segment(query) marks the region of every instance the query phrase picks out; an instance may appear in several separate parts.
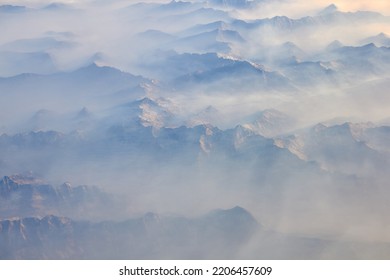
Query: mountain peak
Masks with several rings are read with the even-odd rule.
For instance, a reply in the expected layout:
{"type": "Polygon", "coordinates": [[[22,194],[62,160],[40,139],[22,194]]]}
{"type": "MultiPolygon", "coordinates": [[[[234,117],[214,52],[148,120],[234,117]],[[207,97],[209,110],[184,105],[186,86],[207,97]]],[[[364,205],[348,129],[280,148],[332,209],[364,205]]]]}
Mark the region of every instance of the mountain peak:
{"type": "Polygon", "coordinates": [[[255,1],[251,0],[208,0],[207,3],[211,4],[211,5],[227,7],[236,8],[248,8],[255,4],[255,1]]]}
{"type": "Polygon", "coordinates": [[[390,47],[390,37],[386,34],[382,32],[378,34],[374,36],[366,38],[365,39],[360,41],[360,42],[362,45],[366,45],[372,43],[379,47],[385,46],[383,47],[390,47]]]}
{"type": "Polygon", "coordinates": [[[0,12],[9,13],[16,13],[23,12],[27,10],[25,6],[9,5],[0,5],[0,12]]]}
{"type": "Polygon", "coordinates": [[[206,216],[206,220],[207,219],[219,228],[229,232],[229,234],[240,236],[242,237],[242,231],[244,228],[244,235],[249,233],[257,228],[261,228],[261,224],[257,222],[255,218],[245,209],[239,206],[234,207],[229,209],[224,210],[220,209],[211,212],[206,216]]]}
{"type": "Polygon", "coordinates": [[[27,172],[29,173],[21,174],[16,174],[8,176],[4,176],[3,178],[3,182],[6,183],[11,182],[15,184],[26,185],[28,184],[33,185],[42,184],[43,182],[43,180],[34,176],[32,172],[27,172]]]}
{"type": "Polygon", "coordinates": [[[319,12],[320,15],[324,15],[331,14],[338,11],[338,7],[334,4],[332,4],[328,6],[319,12]]]}
{"type": "Polygon", "coordinates": [[[59,10],[66,9],[70,8],[70,6],[66,4],[58,2],[54,2],[56,3],[52,3],[44,7],[45,10],[59,10]]]}
{"type": "Polygon", "coordinates": [[[83,107],[77,114],[76,118],[79,119],[83,119],[87,118],[91,116],[91,112],[90,111],[87,107],[83,107]]]}
{"type": "Polygon", "coordinates": [[[329,44],[326,48],[327,51],[332,51],[340,48],[344,46],[339,40],[335,40],[329,44]]]}
{"type": "Polygon", "coordinates": [[[235,207],[228,209],[219,209],[211,211],[209,214],[210,217],[227,217],[233,219],[233,218],[240,219],[244,218],[245,219],[252,220],[252,221],[257,223],[256,221],[250,213],[245,209],[239,206],[235,206],[235,207]]]}

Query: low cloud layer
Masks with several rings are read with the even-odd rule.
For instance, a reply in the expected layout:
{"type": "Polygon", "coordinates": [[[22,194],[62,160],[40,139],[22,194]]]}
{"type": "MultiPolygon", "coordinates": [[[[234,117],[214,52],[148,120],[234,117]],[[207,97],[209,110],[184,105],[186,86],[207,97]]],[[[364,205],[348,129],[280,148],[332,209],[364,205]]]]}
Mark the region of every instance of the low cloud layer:
{"type": "MultiPolygon", "coordinates": [[[[246,209],[262,227],[240,244],[236,258],[303,258],[384,257],[379,244],[387,245],[389,232],[388,203],[389,132],[390,38],[389,4],[384,1],[351,3],[341,0],[331,7],[329,2],[285,1],[265,2],[248,10],[214,6],[200,1],[138,4],[134,1],[70,1],[62,5],[51,5],[45,1],[8,1],[7,4],[25,4],[26,8],[2,6],[0,20],[5,28],[0,39],[0,175],[32,174],[47,183],[60,186],[68,180],[77,185],[98,185],[105,191],[124,200],[125,207],[94,219],[97,223],[111,215],[114,228],[122,226],[117,220],[143,224],[145,217],[158,217],[144,214],[149,211],[170,217],[184,229],[186,238],[203,226],[215,225],[215,219],[205,214],[216,209],[246,209]],[[274,255],[271,249],[259,241],[264,239],[290,249],[274,255]],[[183,220],[195,224],[187,229],[183,220]]],[[[152,255],[157,257],[182,256],[173,243],[171,254],[152,255]]],[[[67,223],[79,229],[77,217],[67,223]]],[[[49,209],[39,215],[59,215],[49,209]]],[[[88,231],[90,226],[100,228],[100,224],[90,224],[82,229],[88,231]]],[[[35,198],[43,187],[34,186],[35,198]]],[[[39,210],[38,200],[28,205],[39,210]]],[[[26,223],[22,218],[12,223],[26,223]]]]}

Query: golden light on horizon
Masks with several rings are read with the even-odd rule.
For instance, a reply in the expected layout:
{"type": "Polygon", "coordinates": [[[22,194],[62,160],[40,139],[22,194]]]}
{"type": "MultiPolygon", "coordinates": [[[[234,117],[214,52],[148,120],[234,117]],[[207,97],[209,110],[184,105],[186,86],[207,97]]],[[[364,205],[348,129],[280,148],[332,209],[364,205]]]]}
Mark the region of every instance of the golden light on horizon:
{"type": "Polygon", "coordinates": [[[373,10],[384,14],[385,15],[390,15],[390,1],[386,0],[362,0],[358,1],[342,0],[336,0],[334,1],[316,1],[316,5],[318,3],[323,3],[322,6],[326,7],[327,5],[334,4],[342,11],[346,11],[367,10],[373,10]]]}

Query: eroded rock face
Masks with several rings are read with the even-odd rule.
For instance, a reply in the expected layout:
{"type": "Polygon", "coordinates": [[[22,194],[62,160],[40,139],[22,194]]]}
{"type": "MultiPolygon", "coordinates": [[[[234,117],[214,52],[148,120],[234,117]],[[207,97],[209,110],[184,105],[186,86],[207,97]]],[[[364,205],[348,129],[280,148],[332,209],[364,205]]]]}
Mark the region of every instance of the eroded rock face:
{"type": "Polygon", "coordinates": [[[20,219],[8,220],[4,220],[0,222],[0,236],[1,234],[0,246],[2,249],[0,255],[0,259],[60,259],[79,258],[82,254],[82,248],[79,247],[75,239],[75,229],[74,222],[67,218],[62,218],[54,216],[47,216],[43,218],[36,218],[32,217],[20,219]]]}
{"type": "Polygon", "coordinates": [[[97,211],[103,207],[103,201],[106,205],[114,202],[111,197],[96,187],[82,186],[71,187],[70,183],[65,183],[59,187],[55,187],[49,184],[46,184],[41,180],[31,176],[17,175],[5,176],[0,182],[0,218],[5,219],[15,217],[21,217],[53,215],[57,215],[83,218],[88,218],[88,212],[92,214],[93,210],[97,211]]]}
{"type": "Polygon", "coordinates": [[[119,221],[113,216],[106,216],[106,221],[102,221],[104,216],[93,219],[89,212],[99,215],[104,209],[107,215],[110,207],[119,207],[116,200],[96,187],[82,186],[73,187],[67,182],[58,187],[46,184],[40,179],[31,174],[6,176],[0,181],[0,212],[2,216],[0,222],[0,259],[133,259],[174,258],[234,258],[239,247],[249,241],[251,237],[260,227],[256,220],[245,209],[238,207],[227,210],[216,210],[198,218],[192,218],[165,216],[150,212],[140,217],[119,221]]]}
{"type": "Polygon", "coordinates": [[[236,207],[228,210],[216,210],[202,217],[192,219],[180,217],[161,217],[154,213],[148,213],[142,217],[119,222],[103,222],[95,223],[74,221],[70,219],[51,215],[41,218],[32,217],[19,219],[0,220],[0,259],[119,259],[187,258],[235,258],[238,248],[247,242],[259,226],[255,219],[243,208],[236,207]]]}

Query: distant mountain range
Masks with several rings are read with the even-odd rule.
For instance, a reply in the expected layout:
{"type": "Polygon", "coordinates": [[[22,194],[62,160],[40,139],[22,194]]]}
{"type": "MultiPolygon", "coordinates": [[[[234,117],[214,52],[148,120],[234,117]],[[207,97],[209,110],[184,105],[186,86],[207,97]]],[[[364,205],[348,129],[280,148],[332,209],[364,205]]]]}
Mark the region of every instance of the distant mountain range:
{"type": "Polygon", "coordinates": [[[107,207],[118,207],[118,201],[95,188],[84,186],[72,187],[68,182],[57,188],[45,184],[31,175],[4,177],[0,182],[1,219],[0,224],[0,259],[68,259],[135,258],[139,259],[148,258],[218,258],[222,256],[233,257],[237,249],[249,239],[260,227],[254,218],[247,211],[240,207],[236,207],[228,210],[216,210],[204,216],[198,218],[170,217],[162,217],[153,213],[148,213],[139,218],[129,219],[121,222],[111,221],[89,222],[84,219],[97,219],[93,215],[107,211],[107,207]],[[67,214],[73,216],[78,220],[57,216],[67,214]],[[211,243],[214,250],[207,250],[211,243]]]}
{"type": "Polygon", "coordinates": [[[345,11],[330,3],[319,8],[317,3],[285,1],[250,0],[156,1],[156,2],[99,1],[14,5],[0,5],[0,21],[3,28],[0,38],[0,202],[0,259],[365,259],[389,259],[389,217],[390,117],[389,113],[390,61],[389,14],[385,11],[345,11]]]}

